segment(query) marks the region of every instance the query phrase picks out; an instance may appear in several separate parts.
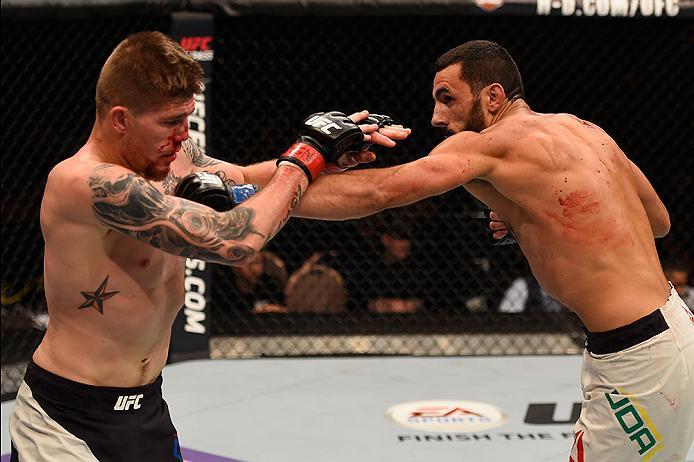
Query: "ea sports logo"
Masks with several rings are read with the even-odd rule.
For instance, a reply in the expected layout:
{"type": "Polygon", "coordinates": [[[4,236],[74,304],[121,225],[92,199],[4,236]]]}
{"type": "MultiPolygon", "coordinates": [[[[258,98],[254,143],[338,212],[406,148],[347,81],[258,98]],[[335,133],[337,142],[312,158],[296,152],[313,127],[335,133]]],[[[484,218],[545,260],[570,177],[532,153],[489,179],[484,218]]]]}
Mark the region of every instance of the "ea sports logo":
{"type": "Polygon", "coordinates": [[[474,432],[494,428],[502,425],[506,422],[507,418],[503,411],[495,406],[481,402],[463,401],[448,401],[438,400],[436,401],[417,401],[398,404],[390,408],[386,412],[387,417],[399,425],[411,429],[435,432],[474,432]]]}

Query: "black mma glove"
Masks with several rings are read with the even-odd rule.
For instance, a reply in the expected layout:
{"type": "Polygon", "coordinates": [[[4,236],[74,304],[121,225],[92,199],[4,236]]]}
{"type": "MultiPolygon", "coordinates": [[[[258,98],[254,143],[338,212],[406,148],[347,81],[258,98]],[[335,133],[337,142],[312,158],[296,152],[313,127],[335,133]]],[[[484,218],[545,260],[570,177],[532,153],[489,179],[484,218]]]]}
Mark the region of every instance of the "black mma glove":
{"type": "Polygon", "coordinates": [[[359,126],[341,112],[335,112],[317,113],[310,116],[305,120],[300,130],[300,135],[295,144],[290,147],[277,161],[277,166],[284,162],[289,162],[299,166],[307,176],[310,182],[317,178],[328,163],[336,163],[341,156],[355,145],[363,140],[363,134],[359,126]]]}
{"type": "Polygon", "coordinates": [[[517,242],[512,234],[510,228],[506,235],[500,239],[497,239],[493,236],[496,231],[494,231],[489,228],[489,224],[493,221],[490,217],[492,210],[487,207],[484,211],[478,212],[473,215],[473,219],[474,218],[483,222],[486,230],[489,234],[488,236],[489,242],[493,245],[509,245],[516,244],[517,242]]]}
{"type": "Polygon", "coordinates": [[[252,184],[228,186],[218,175],[205,172],[198,172],[182,177],[175,189],[174,195],[183,198],[205,205],[219,212],[224,212],[230,210],[242,202],[254,195],[260,189],[255,185],[250,185],[252,184]]]}
{"type": "Polygon", "coordinates": [[[368,124],[378,124],[379,128],[386,126],[395,124],[394,120],[390,116],[384,115],[371,113],[367,118],[362,121],[368,124]]]}
{"type": "MultiPolygon", "coordinates": [[[[356,143],[348,149],[346,153],[341,156],[335,163],[331,163],[327,165],[324,171],[327,173],[337,173],[342,172],[359,164],[359,162],[355,160],[354,155],[359,152],[368,150],[372,147],[374,143],[370,141],[363,141],[363,140],[356,143]]],[[[390,125],[395,125],[394,119],[386,115],[374,114],[370,114],[367,118],[359,122],[359,125],[366,124],[377,124],[379,128],[390,125]]]]}
{"type": "MultiPolygon", "coordinates": [[[[359,124],[378,124],[379,129],[385,127],[383,126],[395,125],[394,120],[390,117],[386,115],[376,114],[370,114],[367,118],[359,122],[359,124]]],[[[362,141],[351,148],[350,151],[361,151],[368,150],[374,144],[371,142],[362,141]]]]}

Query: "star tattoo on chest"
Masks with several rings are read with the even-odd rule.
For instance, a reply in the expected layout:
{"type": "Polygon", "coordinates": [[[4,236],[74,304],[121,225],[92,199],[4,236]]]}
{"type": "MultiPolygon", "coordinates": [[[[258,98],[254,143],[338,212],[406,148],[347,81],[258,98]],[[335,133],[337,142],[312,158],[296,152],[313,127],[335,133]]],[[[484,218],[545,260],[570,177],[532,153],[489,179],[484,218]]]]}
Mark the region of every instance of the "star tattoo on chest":
{"type": "Polygon", "coordinates": [[[101,314],[104,314],[104,301],[116,295],[119,291],[105,292],[109,277],[108,275],[94,292],[81,291],[82,295],[85,299],[84,303],[78,307],[78,309],[93,308],[101,314]]]}

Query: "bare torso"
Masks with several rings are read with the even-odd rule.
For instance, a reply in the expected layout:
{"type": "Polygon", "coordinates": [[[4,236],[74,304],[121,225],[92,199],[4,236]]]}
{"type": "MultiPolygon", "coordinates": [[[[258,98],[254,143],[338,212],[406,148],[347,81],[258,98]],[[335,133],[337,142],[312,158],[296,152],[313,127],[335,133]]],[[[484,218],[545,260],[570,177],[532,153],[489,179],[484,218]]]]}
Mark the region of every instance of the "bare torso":
{"type": "Polygon", "coordinates": [[[537,279],[546,291],[577,313],[589,330],[599,332],[625,325],[651,312],[665,302],[669,293],[669,287],[661,269],[649,220],[638,194],[628,159],[614,141],[598,127],[568,114],[544,114],[528,113],[503,120],[481,134],[503,138],[503,158],[486,182],[478,180],[466,184],[466,189],[499,213],[512,230],[537,279]]]}
{"type": "MultiPolygon", "coordinates": [[[[45,290],[50,319],[46,335],[34,355],[34,361],[40,366],[63,377],[80,382],[100,386],[132,387],[149,383],[156,379],[166,362],[172,324],[183,301],[184,258],[169,254],[104,226],[91,214],[91,206],[86,200],[71,198],[69,181],[88,181],[91,171],[99,165],[87,146],[74,156],[55,167],[49,177],[41,208],[41,225],[45,243],[44,270],[45,290]]],[[[190,172],[190,164],[181,159],[172,163],[172,172],[180,177],[190,172]]],[[[164,190],[163,183],[153,183],[160,190],[164,190]]]]}

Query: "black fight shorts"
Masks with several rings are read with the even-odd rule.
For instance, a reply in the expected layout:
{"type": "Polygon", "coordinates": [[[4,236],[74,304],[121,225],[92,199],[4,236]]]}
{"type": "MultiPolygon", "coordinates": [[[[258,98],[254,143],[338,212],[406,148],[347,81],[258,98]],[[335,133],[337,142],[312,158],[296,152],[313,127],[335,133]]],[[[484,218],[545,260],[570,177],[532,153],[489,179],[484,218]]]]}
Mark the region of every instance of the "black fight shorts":
{"type": "Polygon", "coordinates": [[[68,380],[45,370],[30,362],[18,392],[14,408],[10,417],[10,432],[12,444],[11,461],[90,461],[113,462],[136,461],[170,461],[183,462],[176,430],[172,423],[167,405],[163,399],[161,390],[162,376],[149,385],[131,388],[97,387],[68,380]]]}

